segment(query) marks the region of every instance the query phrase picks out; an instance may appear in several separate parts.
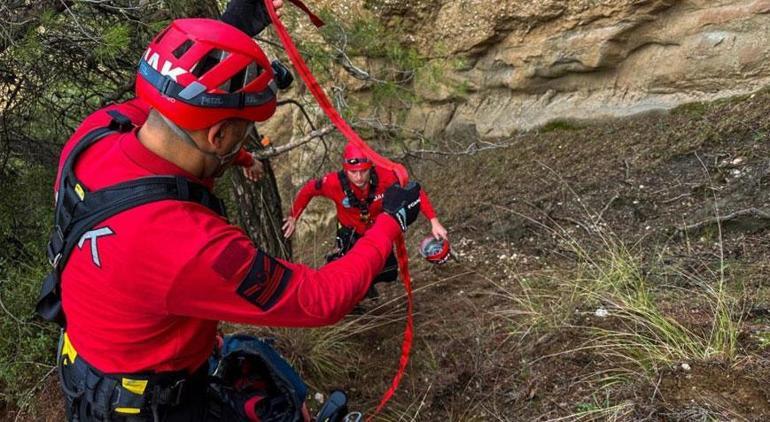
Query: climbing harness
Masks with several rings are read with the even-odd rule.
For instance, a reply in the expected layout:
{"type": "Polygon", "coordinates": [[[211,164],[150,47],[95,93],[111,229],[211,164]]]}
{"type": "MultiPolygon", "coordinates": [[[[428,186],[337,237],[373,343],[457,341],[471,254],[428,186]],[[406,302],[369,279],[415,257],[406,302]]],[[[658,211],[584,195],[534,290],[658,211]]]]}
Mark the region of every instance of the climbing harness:
{"type": "Polygon", "coordinates": [[[369,190],[366,199],[362,201],[356,196],[351,187],[350,181],[344,170],[337,173],[339,181],[345,195],[344,204],[346,203],[349,207],[359,208],[359,220],[368,225],[370,222],[370,205],[374,202],[376,194],[376,190],[378,182],[376,172],[371,171],[369,183],[369,190]]]}
{"type": "Polygon", "coordinates": [[[178,200],[198,203],[223,216],[226,214],[224,204],[204,186],[179,176],[154,176],[126,181],[92,192],[75,176],[74,169],[78,157],[92,145],[111,134],[128,132],[134,127],[128,118],[114,110],[107,112],[112,118],[108,126],[94,128],[78,141],[66,159],[63,166],[56,201],[54,227],[47,249],[48,259],[53,268],[44,280],[36,306],[36,311],[43,319],[59,324],[63,329],[66,325],[66,320],[62,310],[61,297],[61,273],[75,247],[85,234],[103,221],[126,210],[148,203],[163,200],[178,200]]]}

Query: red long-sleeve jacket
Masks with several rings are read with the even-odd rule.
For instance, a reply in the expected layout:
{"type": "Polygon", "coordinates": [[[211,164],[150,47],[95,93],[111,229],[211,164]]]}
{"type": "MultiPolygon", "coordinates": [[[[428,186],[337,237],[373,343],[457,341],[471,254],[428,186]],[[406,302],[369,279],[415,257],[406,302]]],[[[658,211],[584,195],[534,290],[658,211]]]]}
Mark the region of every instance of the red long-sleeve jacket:
{"type": "MultiPolygon", "coordinates": [[[[346,195],[341,184],[337,172],[328,173],[319,179],[311,179],[300,189],[295,198],[292,206],[291,215],[298,219],[312,198],[319,196],[325,197],[333,201],[336,208],[338,221],[342,226],[354,228],[358,234],[363,234],[371,225],[376,217],[383,213],[382,202],[383,195],[386,189],[398,181],[396,175],[392,172],[375,166],[372,171],[376,172],[377,182],[374,198],[369,207],[369,221],[362,221],[360,211],[357,207],[351,205],[346,199],[346,195]]],[[[436,217],[435,211],[425,191],[421,189],[420,196],[420,209],[427,219],[432,219],[436,217]]],[[[365,201],[369,194],[370,185],[366,184],[363,188],[359,188],[351,183],[350,186],[353,193],[361,201],[365,201]]]]}
{"type": "MultiPolygon", "coordinates": [[[[380,272],[400,230],[397,223],[388,216],[382,216],[344,258],[317,269],[272,258],[257,249],[243,231],[202,205],[196,203],[165,200],[142,205],[120,213],[98,224],[94,233],[75,248],[62,273],[62,298],[69,337],[78,355],[103,372],[122,372],[195,370],[208,358],[214,344],[219,320],[267,326],[320,326],[336,322],[351,310],[364,296],[374,275],[380,272]]],[[[135,131],[107,136],[81,154],[75,167],[75,174],[88,189],[95,190],[123,181],[150,175],[181,175],[199,183],[211,186],[212,180],[199,180],[144,147],[135,131]]],[[[110,119],[106,111],[115,108],[136,123],[143,123],[148,109],[135,100],[98,111],[86,119],[63,149],[60,166],[77,140],[94,127],[106,125],[110,119]]]]}

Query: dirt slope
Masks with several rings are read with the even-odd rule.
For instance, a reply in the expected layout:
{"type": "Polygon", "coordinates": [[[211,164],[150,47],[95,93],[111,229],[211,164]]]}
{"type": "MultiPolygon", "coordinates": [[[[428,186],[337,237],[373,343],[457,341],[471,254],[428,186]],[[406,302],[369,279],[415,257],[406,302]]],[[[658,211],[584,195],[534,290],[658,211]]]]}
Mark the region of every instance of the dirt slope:
{"type": "MultiPolygon", "coordinates": [[[[770,418],[768,324],[769,301],[766,272],[770,244],[767,240],[769,193],[765,185],[770,177],[770,93],[762,92],[749,97],[707,105],[688,106],[667,114],[652,114],[582,127],[561,123],[515,137],[493,148],[470,155],[425,154],[421,159],[407,158],[415,175],[426,185],[449,228],[459,260],[434,269],[415,258],[413,262],[417,307],[415,347],[409,374],[386,417],[395,420],[542,420],[565,417],[569,420],[766,420],[770,418]],[[617,326],[619,321],[594,317],[597,303],[562,304],[557,301],[544,310],[524,308],[526,293],[558,290],[580,274],[580,261],[551,230],[560,227],[591,253],[601,254],[604,246],[596,233],[596,226],[628,244],[649,276],[650,290],[663,314],[697,333],[709,332],[713,319],[709,305],[689,293],[701,285],[673,270],[667,277],[657,275],[656,267],[686,268],[708,282],[720,264],[718,226],[709,223],[716,213],[730,217],[722,223],[727,289],[741,305],[734,319],[742,319],[735,358],[719,357],[661,365],[648,376],[628,379],[610,386],[596,375],[623,365],[587,348],[590,327],[617,326]],[[528,318],[539,311],[545,316],[539,324],[528,318]],[[522,290],[522,280],[528,280],[529,291],[522,290]],[[680,227],[703,223],[684,232],[680,227]]],[[[402,325],[400,307],[389,303],[378,308],[369,302],[370,313],[395,320],[388,325],[355,336],[356,361],[336,377],[311,383],[327,386],[337,384],[350,388],[358,405],[366,409],[384,391],[395,368],[402,325]]],[[[398,286],[387,286],[381,304],[402,294],[398,286]]],[[[410,233],[410,243],[416,243],[427,227],[423,225],[410,233]]],[[[304,260],[319,254],[305,244],[304,260]]],[[[442,151],[463,150],[456,145],[436,145],[442,151]]]]}

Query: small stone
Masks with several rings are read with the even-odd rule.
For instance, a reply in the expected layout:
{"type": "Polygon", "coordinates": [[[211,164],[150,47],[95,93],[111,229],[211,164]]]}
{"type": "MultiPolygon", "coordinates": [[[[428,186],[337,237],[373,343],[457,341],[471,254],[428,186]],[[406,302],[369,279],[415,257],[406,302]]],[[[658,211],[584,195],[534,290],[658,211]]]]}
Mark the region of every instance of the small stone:
{"type": "Polygon", "coordinates": [[[687,363],[682,363],[681,366],[682,370],[686,371],[690,371],[691,370],[691,366],[687,363]]]}
{"type": "Polygon", "coordinates": [[[325,398],[323,394],[319,392],[318,392],[314,394],[314,399],[317,403],[322,404],[324,403],[325,398]]]}

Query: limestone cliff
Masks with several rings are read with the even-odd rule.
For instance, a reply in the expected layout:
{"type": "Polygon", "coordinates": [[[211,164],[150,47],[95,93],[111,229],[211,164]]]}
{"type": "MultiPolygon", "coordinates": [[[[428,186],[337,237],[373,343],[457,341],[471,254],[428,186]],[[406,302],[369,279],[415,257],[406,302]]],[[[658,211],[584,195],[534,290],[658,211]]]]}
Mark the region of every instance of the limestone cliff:
{"type": "Polygon", "coordinates": [[[437,64],[463,58],[444,67],[444,77],[430,83],[416,79],[413,86],[420,99],[407,116],[405,123],[431,137],[443,135],[470,136],[491,139],[505,137],[520,129],[528,129],[561,119],[590,119],[629,115],[653,109],[668,109],[687,102],[703,101],[752,92],[770,84],[770,0],[510,0],[500,1],[480,0],[336,1],[318,2],[342,14],[357,10],[371,14],[402,35],[403,41],[437,64]]]}

